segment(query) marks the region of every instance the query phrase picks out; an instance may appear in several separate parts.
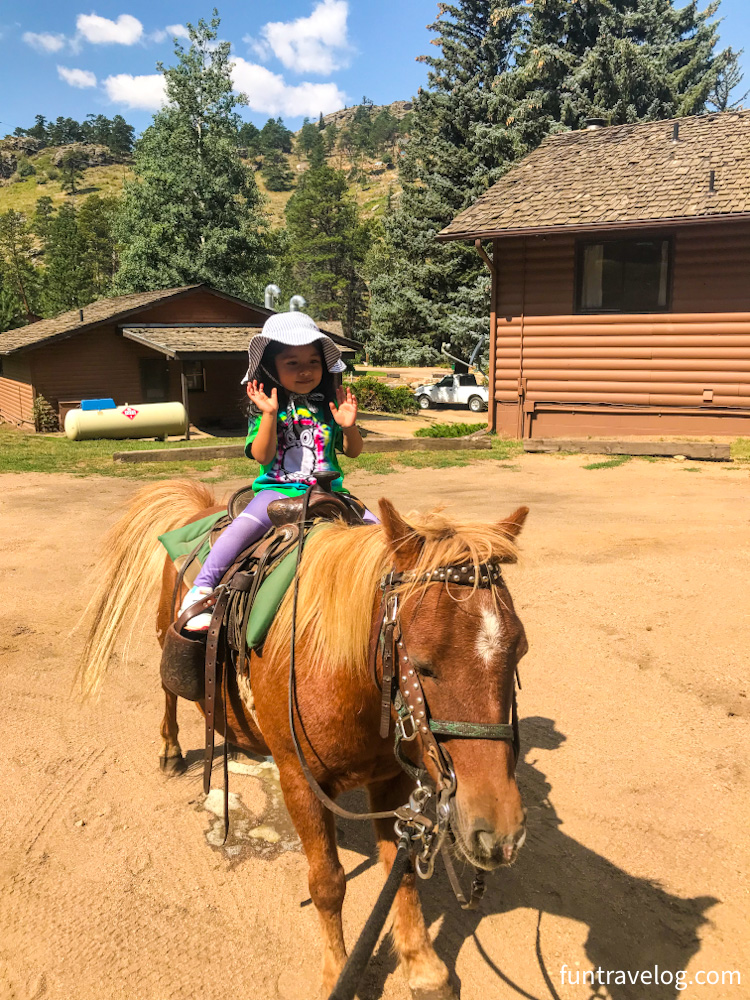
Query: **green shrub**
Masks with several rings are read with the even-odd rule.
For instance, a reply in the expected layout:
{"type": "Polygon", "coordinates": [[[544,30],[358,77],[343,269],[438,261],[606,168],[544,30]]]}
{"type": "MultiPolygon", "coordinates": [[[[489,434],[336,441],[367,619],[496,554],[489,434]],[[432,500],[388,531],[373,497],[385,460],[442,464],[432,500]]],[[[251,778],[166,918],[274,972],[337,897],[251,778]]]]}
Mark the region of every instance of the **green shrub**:
{"type": "Polygon", "coordinates": [[[54,181],[59,179],[60,174],[58,169],[54,167],[47,168],[47,176],[49,180],[54,181]]]}
{"type": "Polygon", "coordinates": [[[418,406],[415,398],[410,389],[405,386],[391,387],[370,376],[364,376],[351,383],[351,387],[357,397],[358,403],[362,409],[375,412],[396,413],[410,413],[417,412],[418,406]]]}
{"type": "Polygon", "coordinates": [[[48,401],[42,395],[37,395],[34,399],[32,409],[32,414],[34,419],[35,427],[38,432],[55,432],[59,430],[59,423],[57,415],[48,401]]]}
{"type": "Polygon", "coordinates": [[[476,432],[486,427],[486,423],[436,423],[426,427],[420,428],[415,432],[414,437],[448,438],[463,437],[476,432]]]}
{"type": "Polygon", "coordinates": [[[18,175],[23,178],[35,175],[36,171],[33,165],[26,157],[23,157],[18,159],[17,170],[18,175]]]}

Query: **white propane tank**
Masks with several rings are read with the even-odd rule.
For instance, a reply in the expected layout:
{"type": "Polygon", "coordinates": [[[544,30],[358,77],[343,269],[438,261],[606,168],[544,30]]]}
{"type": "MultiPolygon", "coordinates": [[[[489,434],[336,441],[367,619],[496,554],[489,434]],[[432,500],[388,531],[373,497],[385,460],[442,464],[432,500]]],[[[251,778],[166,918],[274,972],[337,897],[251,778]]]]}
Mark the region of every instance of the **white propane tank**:
{"type": "Polygon", "coordinates": [[[93,410],[72,409],[65,415],[64,430],[69,440],[148,438],[182,434],[186,432],[187,416],[183,403],[178,402],[127,405],[109,409],[93,410]]]}

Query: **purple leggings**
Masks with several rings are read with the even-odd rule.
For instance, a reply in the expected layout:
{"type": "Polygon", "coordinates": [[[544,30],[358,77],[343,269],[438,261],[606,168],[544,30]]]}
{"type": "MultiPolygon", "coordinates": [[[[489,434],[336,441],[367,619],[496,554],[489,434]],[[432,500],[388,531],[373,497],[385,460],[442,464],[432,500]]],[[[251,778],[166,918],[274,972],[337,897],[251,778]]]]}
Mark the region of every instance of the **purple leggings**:
{"type": "MultiPolygon", "coordinates": [[[[269,504],[285,495],[274,490],[265,489],[258,492],[243,511],[221,533],[212,547],[208,556],[194,582],[194,586],[215,588],[227,570],[241,552],[263,536],[272,525],[266,510],[269,504]]],[[[379,523],[377,518],[367,509],[362,517],[367,524],[379,523]]]]}

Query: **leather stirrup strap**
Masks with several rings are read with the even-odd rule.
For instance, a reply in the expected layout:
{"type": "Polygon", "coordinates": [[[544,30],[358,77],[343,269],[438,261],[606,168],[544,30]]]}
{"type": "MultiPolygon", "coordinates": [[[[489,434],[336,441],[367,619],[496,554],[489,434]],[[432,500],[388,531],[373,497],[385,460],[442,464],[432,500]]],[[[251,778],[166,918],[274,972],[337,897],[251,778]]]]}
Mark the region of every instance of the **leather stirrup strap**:
{"type": "Polygon", "coordinates": [[[205,712],[206,728],[203,787],[206,795],[210,791],[211,775],[215,737],[215,715],[216,687],[219,647],[224,616],[229,597],[229,590],[225,588],[221,592],[215,604],[207,639],[205,667],[205,712]]]}

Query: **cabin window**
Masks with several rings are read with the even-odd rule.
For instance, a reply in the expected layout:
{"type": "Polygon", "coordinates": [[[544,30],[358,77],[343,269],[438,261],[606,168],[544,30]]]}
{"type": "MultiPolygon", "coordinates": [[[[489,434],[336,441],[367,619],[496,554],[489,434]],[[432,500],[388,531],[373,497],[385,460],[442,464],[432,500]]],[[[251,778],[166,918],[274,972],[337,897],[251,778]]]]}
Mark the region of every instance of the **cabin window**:
{"type": "Polygon", "coordinates": [[[148,403],[167,401],[169,392],[169,376],[167,362],[162,358],[141,358],[140,363],[140,375],[143,400],[148,403]]]}
{"type": "Polygon", "coordinates": [[[183,362],[183,367],[189,392],[205,392],[205,370],[200,360],[188,361],[183,362]]]}
{"type": "Polygon", "coordinates": [[[577,266],[578,273],[577,310],[584,312],[635,313],[665,311],[668,307],[668,295],[671,254],[671,240],[648,238],[579,243],[577,266]]]}

